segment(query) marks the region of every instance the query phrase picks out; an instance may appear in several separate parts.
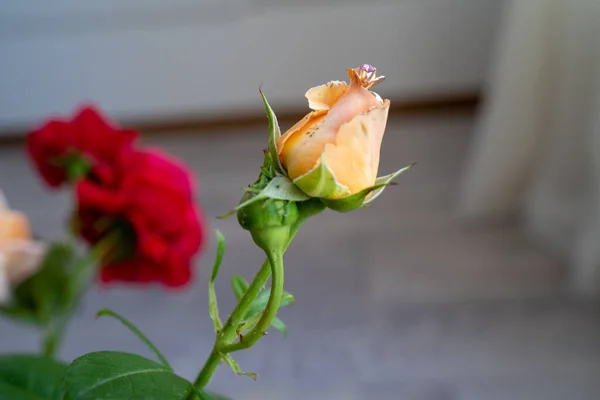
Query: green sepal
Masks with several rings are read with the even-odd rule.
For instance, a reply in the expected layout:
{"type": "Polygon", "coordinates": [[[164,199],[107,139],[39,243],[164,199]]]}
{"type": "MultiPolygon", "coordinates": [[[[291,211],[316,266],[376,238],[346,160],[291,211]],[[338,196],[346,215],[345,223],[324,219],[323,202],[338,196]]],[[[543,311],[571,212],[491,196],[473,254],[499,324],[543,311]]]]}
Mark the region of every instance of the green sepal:
{"type": "Polygon", "coordinates": [[[218,230],[216,230],[216,234],[218,243],[217,247],[217,251],[209,282],[209,313],[213,323],[215,333],[219,333],[222,328],[222,322],[219,313],[216,293],[214,283],[216,279],[225,254],[225,239],[222,233],[218,230]]]}
{"type": "Polygon", "coordinates": [[[362,207],[365,202],[367,197],[373,192],[378,189],[386,186],[386,184],[377,184],[361,191],[351,195],[338,199],[328,200],[330,199],[322,199],[322,200],[326,207],[338,212],[349,212],[357,209],[362,207]]]}
{"type": "Polygon", "coordinates": [[[223,359],[228,366],[232,369],[232,371],[238,375],[245,376],[249,377],[256,381],[257,379],[257,374],[253,372],[242,372],[238,364],[233,358],[230,354],[221,354],[223,359]]]}
{"type": "Polygon", "coordinates": [[[399,175],[413,167],[417,163],[414,163],[409,165],[402,168],[394,173],[377,178],[375,182],[375,186],[380,186],[376,189],[374,189],[370,196],[364,202],[363,206],[367,205],[376,199],[384,190],[386,186],[390,185],[395,178],[399,175]]]}
{"type": "Polygon", "coordinates": [[[64,169],[67,181],[73,183],[86,177],[92,169],[92,163],[81,153],[75,149],[71,149],[64,154],[54,158],[49,162],[53,165],[64,169]]]}
{"type": "Polygon", "coordinates": [[[310,198],[312,199],[302,202],[298,203],[297,205],[299,216],[297,224],[301,224],[305,222],[309,218],[320,213],[325,210],[325,206],[321,200],[322,199],[314,198],[310,198]]]}
{"type": "Polygon", "coordinates": [[[309,196],[304,193],[286,177],[281,176],[277,176],[270,181],[264,188],[254,196],[242,202],[228,213],[217,218],[223,219],[227,218],[241,209],[246,207],[258,201],[267,199],[291,201],[299,202],[308,200],[309,196]]]}
{"type": "Polygon", "coordinates": [[[326,160],[325,153],[323,153],[320,162],[310,171],[304,175],[295,179],[293,182],[299,189],[311,197],[322,198],[341,198],[349,195],[350,191],[347,187],[339,183],[334,174],[327,165],[326,160]]]}
{"type": "Polygon", "coordinates": [[[280,162],[277,148],[276,143],[281,135],[280,127],[279,127],[276,115],[270,106],[262,90],[259,90],[264,104],[266,109],[267,115],[269,122],[269,140],[268,144],[269,148],[269,151],[275,170],[282,175],[286,175],[286,173],[280,162]]]}
{"type": "Polygon", "coordinates": [[[385,187],[393,184],[392,180],[400,174],[413,166],[409,165],[392,174],[377,178],[374,185],[352,195],[338,199],[328,200],[330,199],[322,199],[323,203],[329,208],[338,212],[349,212],[365,206],[372,201],[382,193],[385,187]]]}

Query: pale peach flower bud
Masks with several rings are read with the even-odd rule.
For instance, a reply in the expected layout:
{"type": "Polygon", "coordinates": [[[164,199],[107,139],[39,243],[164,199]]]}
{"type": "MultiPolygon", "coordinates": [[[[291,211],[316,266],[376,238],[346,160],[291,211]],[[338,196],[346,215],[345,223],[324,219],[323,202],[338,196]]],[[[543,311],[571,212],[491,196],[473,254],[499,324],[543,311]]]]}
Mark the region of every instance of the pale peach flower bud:
{"type": "Polygon", "coordinates": [[[0,191],[0,302],[9,301],[13,288],[18,285],[37,271],[46,252],[46,244],[31,239],[31,233],[27,217],[22,213],[15,211],[9,209],[3,197],[0,191]]]}
{"type": "Polygon", "coordinates": [[[349,69],[350,83],[335,81],[309,89],[306,93],[310,108],[313,110],[278,139],[276,145],[281,165],[291,180],[309,196],[327,199],[339,199],[359,192],[374,185],[377,177],[382,139],[384,134],[390,104],[389,100],[382,100],[380,96],[368,89],[381,81],[384,77],[376,77],[376,69],[369,65],[363,65],[355,69],[349,69]]]}

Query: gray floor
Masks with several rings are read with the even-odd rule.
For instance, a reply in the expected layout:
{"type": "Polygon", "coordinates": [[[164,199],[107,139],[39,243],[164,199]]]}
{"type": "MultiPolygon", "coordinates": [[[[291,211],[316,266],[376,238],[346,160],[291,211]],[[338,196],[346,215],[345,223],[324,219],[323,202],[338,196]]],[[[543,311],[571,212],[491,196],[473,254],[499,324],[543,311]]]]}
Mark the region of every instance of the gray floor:
{"type": "MultiPolygon", "coordinates": [[[[386,173],[416,160],[419,164],[368,209],[349,214],[326,213],[306,225],[286,256],[286,288],[296,296],[296,304],[280,313],[291,329],[287,339],[273,332],[253,349],[237,356],[242,369],[259,372],[259,382],[235,375],[222,366],[210,387],[241,399],[288,400],[302,399],[513,400],[600,400],[600,316],[598,303],[571,298],[566,292],[568,270],[554,257],[531,244],[508,225],[482,227],[459,220],[453,211],[455,191],[472,126],[472,116],[466,112],[448,115],[392,118],[384,143],[381,172],[386,173]]],[[[212,345],[212,329],[207,313],[207,277],[215,247],[212,242],[198,265],[199,277],[196,285],[184,293],[168,293],[155,288],[143,290],[121,287],[91,290],[80,314],[73,323],[62,355],[66,360],[100,348],[147,352],[129,333],[112,320],[93,320],[96,309],[109,306],[134,320],[167,354],[177,371],[191,380],[212,345]]],[[[200,181],[200,198],[211,226],[223,230],[230,246],[217,288],[223,313],[230,311],[234,302],[227,279],[235,272],[251,277],[263,259],[246,233],[236,226],[235,218],[223,222],[213,218],[238,202],[242,187],[251,182],[257,174],[267,134],[259,128],[247,132],[200,137],[174,135],[149,140],[191,163],[200,181]]],[[[39,186],[20,149],[0,147],[0,184],[14,205],[30,214],[37,232],[50,238],[60,237],[60,228],[69,207],[69,193],[47,193],[39,186]]],[[[35,350],[38,340],[32,331],[0,321],[0,351],[35,350]]]]}

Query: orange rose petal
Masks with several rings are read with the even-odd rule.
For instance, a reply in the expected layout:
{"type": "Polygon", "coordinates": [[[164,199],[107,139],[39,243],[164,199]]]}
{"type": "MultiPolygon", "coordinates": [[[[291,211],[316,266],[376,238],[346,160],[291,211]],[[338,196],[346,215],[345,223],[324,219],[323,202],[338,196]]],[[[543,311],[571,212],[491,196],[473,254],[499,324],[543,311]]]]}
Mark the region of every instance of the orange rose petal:
{"type": "Polygon", "coordinates": [[[336,177],[339,183],[347,187],[354,193],[373,185],[377,175],[381,145],[386,124],[390,103],[386,100],[383,104],[355,117],[349,122],[342,125],[339,129],[335,143],[327,144],[325,150],[327,164],[336,177]]]}
{"type": "Polygon", "coordinates": [[[313,110],[330,110],[339,99],[347,93],[350,87],[346,82],[340,81],[332,81],[326,84],[314,87],[308,90],[305,95],[309,102],[309,107],[313,110]]]}
{"type": "Polygon", "coordinates": [[[318,162],[323,152],[325,144],[335,142],[335,132],[326,132],[321,129],[321,123],[325,120],[326,112],[314,112],[320,114],[309,122],[289,135],[284,143],[280,156],[281,161],[289,176],[292,180],[310,171],[318,162]]]}
{"type": "Polygon", "coordinates": [[[283,152],[287,142],[290,139],[299,132],[305,130],[309,127],[315,124],[315,120],[326,114],[326,111],[322,110],[318,111],[314,111],[309,113],[285,132],[278,140],[277,138],[276,146],[280,155],[283,152]]]}

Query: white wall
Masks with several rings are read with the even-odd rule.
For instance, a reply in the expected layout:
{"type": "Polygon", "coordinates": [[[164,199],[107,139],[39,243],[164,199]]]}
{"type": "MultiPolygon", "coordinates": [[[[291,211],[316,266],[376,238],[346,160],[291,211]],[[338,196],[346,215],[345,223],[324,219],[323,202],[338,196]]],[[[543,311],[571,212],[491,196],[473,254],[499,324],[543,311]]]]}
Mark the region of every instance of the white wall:
{"type": "Polygon", "coordinates": [[[275,110],[305,104],[303,93],[310,86],[333,79],[345,79],[345,68],[366,62],[374,64],[388,78],[379,90],[383,94],[410,95],[467,90],[479,87],[485,76],[489,55],[503,0],[435,0],[341,1],[293,0],[281,5],[281,0],[108,0],[101,1],[53,0],[51,8],[46,0],[5,0],[0,11],[0,127],[28,125],[52,113],[68,113],[80,102],[86,100],[97,102],[115,117],[141,118],[190,113],[210,114],[261,109],[257,90],[261,83],[275,110]]]}

